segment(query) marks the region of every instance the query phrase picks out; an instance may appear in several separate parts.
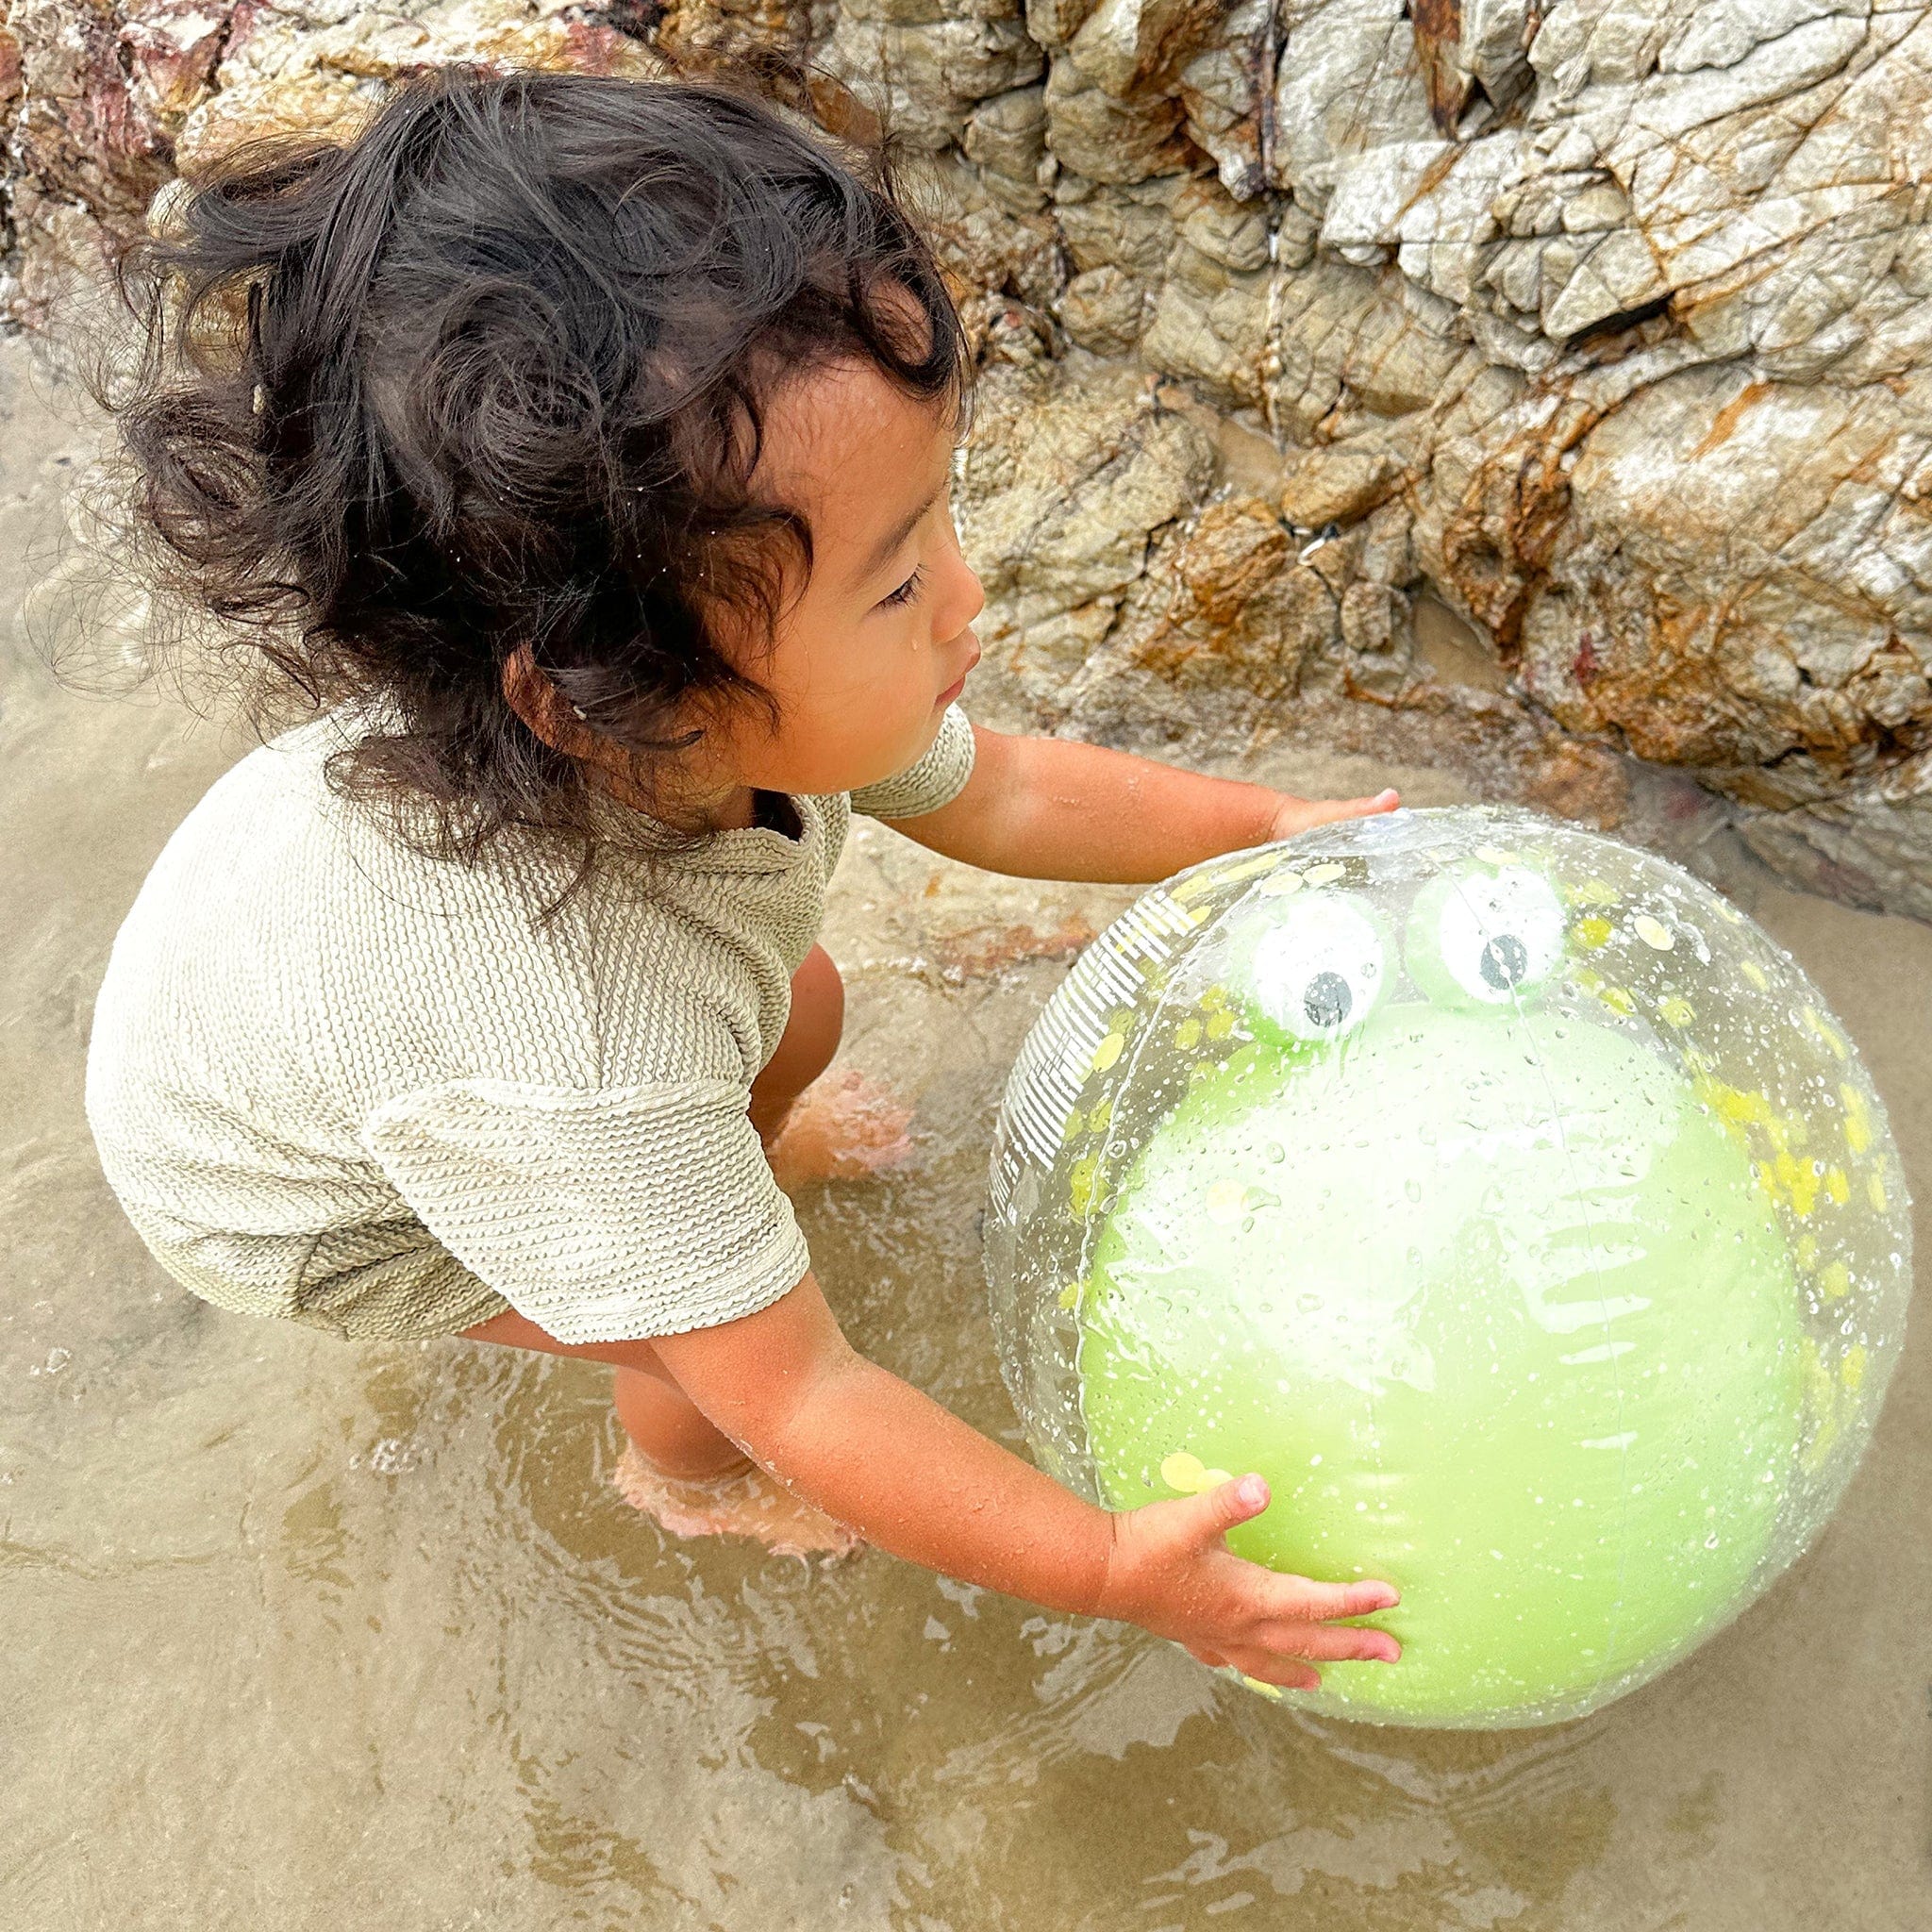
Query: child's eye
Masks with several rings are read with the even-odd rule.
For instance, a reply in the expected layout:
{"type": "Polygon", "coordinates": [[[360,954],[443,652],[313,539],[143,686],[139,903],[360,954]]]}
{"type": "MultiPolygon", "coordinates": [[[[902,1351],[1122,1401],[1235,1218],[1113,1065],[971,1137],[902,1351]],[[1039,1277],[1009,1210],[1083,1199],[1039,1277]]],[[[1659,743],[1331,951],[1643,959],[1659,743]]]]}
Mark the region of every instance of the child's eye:
{"type": "Polygon", "coordinates": [[[910,603],[917,594],[924,579],[924,565],[915,568],[910,576],[900,587],[881,600],[883,606],[897,606],[910,603]]]}

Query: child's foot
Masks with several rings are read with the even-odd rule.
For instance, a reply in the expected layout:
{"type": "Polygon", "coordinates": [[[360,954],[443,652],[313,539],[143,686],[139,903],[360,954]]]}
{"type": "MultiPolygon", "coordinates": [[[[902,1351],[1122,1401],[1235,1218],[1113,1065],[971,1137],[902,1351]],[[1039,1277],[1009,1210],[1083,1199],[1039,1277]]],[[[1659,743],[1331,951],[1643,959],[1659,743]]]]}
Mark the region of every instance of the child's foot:
{"type": "Polygon", "coordinates": [[[814,1083],[794,1103],[768,1149],[768,1157],[780,1186],[788,1190],[809,1181],[861,1177],[902,1165],[911,1157],[910,1113],[885,1087],[850,1069],[814,1083]]]}
{"type": "Polygon", "coordinates": [[[845,1557],[862,1546],[863,1538],[796,1495],[756,1465],[714,1478],[691,1479],[666,1475],[627,1441],[611,1480],[622,1497],[675,1536],[746,1535],[761,1541],[778,1555],[845,1557]]]}

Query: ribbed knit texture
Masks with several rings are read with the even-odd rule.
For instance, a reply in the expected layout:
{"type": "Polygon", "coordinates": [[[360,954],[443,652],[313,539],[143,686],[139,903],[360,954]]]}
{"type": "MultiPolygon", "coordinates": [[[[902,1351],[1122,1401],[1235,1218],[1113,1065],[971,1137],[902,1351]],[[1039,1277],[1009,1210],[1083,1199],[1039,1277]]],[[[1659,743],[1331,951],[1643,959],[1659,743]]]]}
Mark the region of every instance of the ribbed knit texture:
{"type": "Polygon", "coordinates": [[[423,857],[325,787],[322,763],[350,727],[331,715],[259,747],[216,782],[167,842],[116,939],[95,1010],[87,1075],[87,1111],[108,1181],[158,1261],[195,1294],[234,1311],[294,1319],[355,1340],[455,1333],[511,1306],[564,1342],[581,1343],[676,1333],[750,1314],[790,1290],[809,1266],[805,1243],[746,1116],[750,1084],[775,1048],[789,1015],[790,981],[814,941],[852,810],[908,819],[957,797],[973,770],[972,729],[954,708],[932,749],[907,773],[857,794],[793,798],[801,836],[760,827],[717,833],[690,850],[608,860],[546,924],[536,921],[570,878],[570,864],[526,839],[506,838],[475,868],[423,857]]]}

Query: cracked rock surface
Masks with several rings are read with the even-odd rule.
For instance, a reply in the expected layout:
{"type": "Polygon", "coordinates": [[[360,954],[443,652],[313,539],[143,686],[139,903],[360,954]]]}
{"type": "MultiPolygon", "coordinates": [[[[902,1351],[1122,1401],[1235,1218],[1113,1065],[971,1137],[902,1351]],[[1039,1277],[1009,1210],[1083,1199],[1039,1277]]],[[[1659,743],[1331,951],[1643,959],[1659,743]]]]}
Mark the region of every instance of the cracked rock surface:
{"type": "Polygon", "coordinates": [[[814,61],[842,110],[877,113],[902,139],[987,373],[959,508],[988,587],[993,710],[1124,742],[1276,735],[1451,766],[1477,786],[1613,824],[1661,767],[1715,792],[1771,865],[1840,899],[1932,917],[1932,6],[1895,0],[0,0],[0,100],[12,311],[31,324],[100,235],[136,227],[155,190],[248,136],[291,126],[352,127],[399,75],[449,59],[650,75],[677,49],[776,46],[814,61]]]}

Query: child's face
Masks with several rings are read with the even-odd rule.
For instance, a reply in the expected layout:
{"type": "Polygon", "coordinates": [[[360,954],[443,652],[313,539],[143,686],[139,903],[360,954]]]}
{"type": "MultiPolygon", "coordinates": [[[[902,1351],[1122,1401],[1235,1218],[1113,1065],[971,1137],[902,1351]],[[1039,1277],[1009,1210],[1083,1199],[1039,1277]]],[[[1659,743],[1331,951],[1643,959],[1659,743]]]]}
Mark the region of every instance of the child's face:
{"type": "Polygon", "coordinates": [[[796,586],[770,641],[729,652],[777,701],[776,730],[748,708],[713,722],[707,733],[708,776],[720,782],[787,793],[825,793],[851,790],[894,774],[925,752],[981,651],[970,626],[985,603],[979,582],[961,555],[947,495],[956,432],[952,408],[912,401],[870,365],[837,365],[781,388],[766,410],[766,441],[753,483],[758,496],[803,512],[813,534],[813,566],[802,591],[796,586]]]}

